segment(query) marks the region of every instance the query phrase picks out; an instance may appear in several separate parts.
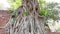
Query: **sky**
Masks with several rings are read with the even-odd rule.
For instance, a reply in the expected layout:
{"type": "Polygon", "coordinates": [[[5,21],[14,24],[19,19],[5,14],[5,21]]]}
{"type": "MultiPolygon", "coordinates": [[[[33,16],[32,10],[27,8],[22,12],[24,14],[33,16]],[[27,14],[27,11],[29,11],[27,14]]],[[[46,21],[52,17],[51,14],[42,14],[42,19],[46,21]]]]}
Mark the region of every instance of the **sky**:
{"type": "Polygon", "coordinates": [[[9,6],[10,8],[9,2],[8,4],[7,0],[0,0],[0,8],[3,8],[0,10],[4,9],[4,10],[8,8],[9,6]]]}
{"type": "MultiPolygon", "coordinates": [[[[7,0],[0,0],[0,8],[4,9],[4,10],[10,7],[9,2],[8,4],[7,0]],[[1,8],[1,6],[2,6],[2,7],[1,8]]],[[[60,3],[60,0],[46,0],[46,2],[56,2],[60,3]]]]}

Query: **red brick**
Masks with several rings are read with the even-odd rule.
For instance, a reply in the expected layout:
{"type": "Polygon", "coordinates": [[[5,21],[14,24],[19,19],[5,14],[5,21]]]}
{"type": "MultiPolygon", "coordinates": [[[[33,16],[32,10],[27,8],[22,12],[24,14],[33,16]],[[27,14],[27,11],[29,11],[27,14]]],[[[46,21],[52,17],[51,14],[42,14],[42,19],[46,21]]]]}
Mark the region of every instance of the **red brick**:
{"type": "Polygon", "coordinates": [[[0,34],[4,34],[5,32],[3,31],[5,30],[0,28],[0,34]]]}
{"type": "Polygon", "coordinates": [[[5,34],[5,32],[4,28],[1,28],[2,27],[3,27],[7,24],[10,17],[8,14],[10,13],[6,10],[0,10],[0,30],[0,34],[5,34]]]}
{"type": "Polygon", "coordinates": [[[7,10],[0,10],[0,15],[3,15],[1,16],[0,17],[0,27],[1,27],[5,26],[8,21],[10,17],[8,14],[9,14],[7,10]]]}

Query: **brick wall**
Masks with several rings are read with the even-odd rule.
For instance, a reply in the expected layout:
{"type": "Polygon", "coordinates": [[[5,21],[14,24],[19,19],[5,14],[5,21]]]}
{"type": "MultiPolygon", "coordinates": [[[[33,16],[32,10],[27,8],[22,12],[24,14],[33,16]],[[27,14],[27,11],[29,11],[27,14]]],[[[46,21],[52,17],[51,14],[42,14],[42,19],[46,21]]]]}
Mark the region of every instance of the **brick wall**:
{"type": "Polygon", "coordinates": [[[0,10],[0,34],[5,34],[5,31],[4,27],[7,23],[10,17],[8,14],[10,13],[6,10],[0,10]]]}
{"type": "Polygon", "coordinates": [[[4,28],[0,28],[0,34],[4,34],[5,32],[4,33],[4,28]]]}

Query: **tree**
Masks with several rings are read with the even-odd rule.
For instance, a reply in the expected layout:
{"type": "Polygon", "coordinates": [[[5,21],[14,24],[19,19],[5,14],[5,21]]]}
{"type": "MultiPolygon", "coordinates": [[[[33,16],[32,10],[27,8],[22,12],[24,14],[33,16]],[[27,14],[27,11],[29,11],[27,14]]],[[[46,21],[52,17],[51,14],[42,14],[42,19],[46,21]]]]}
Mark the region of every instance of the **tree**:
{"type": "MultiPolygon", "coordinates": [[[[39,5],[37,0],[23,0],[23,3],[22,6],[21,6],[18,8],[19,10],[15,12],[14,12],[15,16],[13,16],[14,18],[13,18],[13,21],[10,20],[9,22],[12,22],[6,25],[8,25],[7,27],[8,27],[8,29],[10,33],[9,34],[47,34],[47,32],[45,31],[45,27],[44,27],[44,17],[39,14],[39,11],[40,11],[39,5]],[[21,12],[19,13],[19,12],[21,12]],[[10,25],[9,25],[10,24],[10,25]],[[8,26],[9,26],[9,27],[8,26]]],[[[15,1],[15,0],[14,0],[15,1]]],[[[12,19],[12,18],[11,18],[12,19]]]]}
{"type": "MultiPolygon", "coordinates": [[[[10,22],[13,24],[10,24],[11,27],[10,27],[10,34],[19,34],[20,33],[21,34],[21,33],[24,34],[25,33],[25,34],[29,34],[30,33],[30,34],[37,34],[38,33],[38,34],[46,34],[46,32],[44,27],[44,21],[45,20],[44,17],[46,17],[46,20],[48,20],[49,18],[52,18],[52,19],[56,20],[56,19],[60,19],[58,17],[56,17],[57,16],[57,11],[54,8],[55,5],[57,5],[56,3],[55,4],[49,4],[49,3],[47,4],[44,0],[38,0],[38,1],[37,0],[19,0],[17,1],[17,0],[10,0],[11,2],[10,2],[12,4],[12,8],[9,8],[13,10],[13,12],[11,17],[11,19],[13,19],[13,21],[11,22],[11,20],[10,20],[10,22]],[[43,16],[45,16],[43,17],[43,16]],[[53,8],[52,8],[53,7],[53,8]],[[13,22],[13,23],[12,22],[13,22]],[[12,31],[12,32],[11,32],[12,31]],[[18,31],[18,32],[17,32],[18,31]]],[[[46,25],[46,24],[45,24],[46,25]]]]}

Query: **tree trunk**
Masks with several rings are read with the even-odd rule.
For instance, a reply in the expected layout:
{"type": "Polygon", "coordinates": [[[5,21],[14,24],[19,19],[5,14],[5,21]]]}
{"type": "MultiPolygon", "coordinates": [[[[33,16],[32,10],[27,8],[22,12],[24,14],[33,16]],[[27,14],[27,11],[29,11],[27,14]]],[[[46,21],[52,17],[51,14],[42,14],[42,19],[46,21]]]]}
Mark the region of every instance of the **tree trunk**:
{"type": "Polygon", "coordinates": [[[39,15],[39,6],[37,0],[23,0],[23,6],[19,8],[20,13],[16,19],[16,21],[13,23],[13,21],[11,22],[11,20],[9,22],[11,22],[11,23],[9,23],[6,27],[7,27],[9,32],[11,32],[9,34],[47,34],[47,32],[45,31],[45,27],[44,27],[44,17],[43,17],[39,15]],[[28,16],[24,16],[24,10],[27,10],[28,13],[28,16]],[[9,25],[9,28],[8,28],[8,25],[9,25]],[[10,25],[9,24],[10,24],[10,25]]]}

